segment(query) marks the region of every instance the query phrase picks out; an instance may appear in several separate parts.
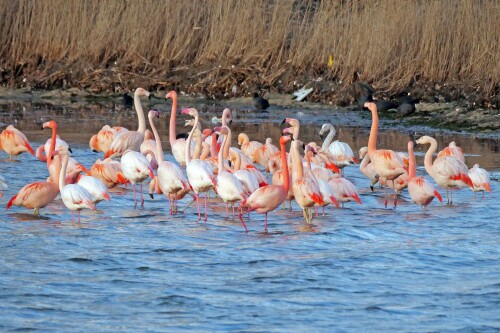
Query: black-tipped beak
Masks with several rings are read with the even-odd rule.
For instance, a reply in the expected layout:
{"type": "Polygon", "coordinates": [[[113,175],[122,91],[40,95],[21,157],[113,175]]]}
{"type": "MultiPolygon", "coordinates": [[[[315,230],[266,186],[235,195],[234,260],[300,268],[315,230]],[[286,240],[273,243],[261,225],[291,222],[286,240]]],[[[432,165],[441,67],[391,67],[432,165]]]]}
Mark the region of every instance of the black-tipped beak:
{"type": "Polygon", "coordinates": [[[320,134],[320,138],[323,139],[324,139],[324,134],[320,134]]]}
{"type": "Polygon", "coordinates": [[[68,147],[68,151],[71,153],[73,153],[70,147],[68,147]]]}
{"type": "Polygon", "coordinates": [[[284,120],[281,122],[281,125],[286,123],[286,119],[282,119],[284,120]]]}
{"type": "Polygon", "coordinates": [[[149,193],[150,198],[154,200],[154,196],[153,193],[149,193]]]}
{"type": "Polygon", "coordinates": [[[219,134],[217,132],[216,134],[216,138],[218,141],[219,137],[219,134]]]}
{"type": "Polygon", "coordinates": [[[148,100],[151,100],[153,98],[153,94],[150,93],[148,97],[148,100]]]}
{"type": "Polygon", "coordinates": [[[231,160],[228,160],[228,163],[229,167],[232,167],[232,163],[231,160]]]}
{"type": "Polygon", "coordinates": [[[98,153],[98,151],[94,149],[92,150],[94,153],[98,153]]]}
{"type": "Polygon", "coordinates": [[[232,119],[230,119],[228,123],[230,126],[232,123],[232,119]]]}
{"type": "Polygon", "coordinates": [[[302,147],[304,151],[305,149],[305,144],[303,142],[302,147]]]}

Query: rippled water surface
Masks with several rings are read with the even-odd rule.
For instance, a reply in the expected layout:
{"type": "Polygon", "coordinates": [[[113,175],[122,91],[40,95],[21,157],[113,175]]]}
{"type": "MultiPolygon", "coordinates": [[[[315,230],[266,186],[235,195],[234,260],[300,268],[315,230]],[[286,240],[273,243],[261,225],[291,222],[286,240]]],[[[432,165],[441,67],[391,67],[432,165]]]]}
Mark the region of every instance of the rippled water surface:
{"type": "MultiPolygon", "coordinates": [[[[221,331],[283,332],[382,331],[492,331],[500,329],[500,234],[498,169],[500,165],[497,139],[471,139],[461,134],[431,132],[442,146],[452,140],[465,149],[468,167],[478,163],[492,172],[492,193],[475,197],[469,189],[454,192],[455,205],[450,207],[433,202],[425,215],[410,200],[406,190],[397,209],[383,209],[383,191],[369,192],[368,183],[356,167],[346,168],[346,176],[358,186],[363,205],[347,204],[345,209],[326,208],[326,215],[315,218],[311,227],[305,224],[296,204],[292,212],[279,210],[270,214],[269,233],[263,233],[263,217],[253,213],[247,224],[251,231],[246,235],[240,223],[226,218],[223,203],[211,199],[208,223],[199,223],[193,207],[174,217],[169,215],[165,197],[147,198],[143,209],[133,209],[132,191],[122,188],[112,190],[112,201],[100,203],[97,212],[83,211],[81,224],[71,222],[71,215],[58,198],[36,217],[22,207],[0,208],[0,331],[84,331],[88,332],[221,331]]],[[[37,122],[54,118],[59,123],[61,137],[71,144],[74,157],[88,167],[101,155],[90,152],[87,139],[106,123],[134,128],[134,110],[123,110],[109,105],[79,112],[72,109],[13,104],[3,107],[2,123],[17,121],[17,127],[23,129],[35,147],[51,136],[48,130],[39,131],[37,122]]],[[[276,109],[265,115],[239,111],[232,127],[235,133],[246,131],[252,139],[278,138],[282,117],[298,117],[302,120],[304,141],[319,140],[317,127],[327,120],[341,124],[340,138],[357,150],[367,142],[369,119],[355,114],[338,114],[328,110],[319,111],[276,109]]],[[[26,183],[47,178],[46,165],[23,153],[18,162],[12,162],[1,152],[0,171],[10,185],[0,202],[2,207],[26,183]]],[[[383,122],[378,146],[404,150],[410,133],[424,134],[425,129],[406,129],[396,123],[383,122]]],[[[167,116],[162,113],[160,131],[167,142],[167,116]]],[[[214,113],[206,109],[201,115],[206,127],[214,113]]],[[[423,150],[419,150],[418,163],[422,164],[423,150]]]]}

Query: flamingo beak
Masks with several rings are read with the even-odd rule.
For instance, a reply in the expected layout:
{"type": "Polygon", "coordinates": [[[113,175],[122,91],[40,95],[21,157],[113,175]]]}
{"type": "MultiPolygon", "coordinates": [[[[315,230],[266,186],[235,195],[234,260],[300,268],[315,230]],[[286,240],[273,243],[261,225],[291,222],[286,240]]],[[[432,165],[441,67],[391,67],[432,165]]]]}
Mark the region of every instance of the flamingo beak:
{"type": "Polygon", "coordinates": [[[68,151],[71,153],[73,153],[70,147],[68,147],[68,151]]]}
{"type": "Polygon", "coordinates": [[[189,114],[189,108],[184,108],[186,109],[182,109],[180,114],[189,114]]]}
{"type": "Polygon", "coordinates": [[[98,151],[94,149],[92,150],[94,153],[98,153],[98,151]]]}
{"type": "Polygon", "coordinates": [[[284,121],[281,122],[281,125],[286,123],[286,118],[282,120],[284,121]]]}
{"type": "Polygon", "coordinates": [[[229,119],[229,120],[228,124],[231,125],[232,123],[232,119],[229,119]]]}
{"type": "Polygon", "coordinates": [[[320,138],[323,139],[324,139],[324,134],[320,134],[320,138]]]}

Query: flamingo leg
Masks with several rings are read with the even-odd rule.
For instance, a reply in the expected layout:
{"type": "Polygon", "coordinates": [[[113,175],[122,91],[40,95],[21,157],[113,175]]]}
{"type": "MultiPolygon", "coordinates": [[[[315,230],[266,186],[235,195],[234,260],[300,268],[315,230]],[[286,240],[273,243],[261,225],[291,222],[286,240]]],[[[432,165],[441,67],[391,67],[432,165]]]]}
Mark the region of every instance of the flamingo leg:
{"type": "Polygon", "coordinates": [[[141,207],[145,206],[144,205],[143,190],[143,185],[144,184],[140,183],[140,189],[141,203],[141,207]]]}
{"type": "Polygon", "coordinates": [[[81,221],[81,215],[80,217],[81,212],[82,211],[78,210],[78,223],[82,222],[81,221]]]}
{"type": "Polygon", "coordinates": [[[134,198],[134,209],[136,206],[136,185],[134,182],[133,186],[134,198]]]}
{"type": "Polygon", "coordinates": [[[454,204],[453,203],[453,198],[452,200],[453,196],[453,190],[454,189],[450,188],[450,205],[454,204]]]}
{"type": "Polygon", "coordinates": [[[74,211],[72,211],[72,222],[74,222],[74,211]]]}
{"type": "Polygon", "coordinates": [[[318,206],[315,206],[314,210],[315,208],[315,212],[317,218],[319,214],[318,213],[318,206]]]}
{"type": "Polygon", "coordinates": [[[199,194],[196,194],[195,198],[197,203],[198,211],[198,221],[202,220],[201,219],[200,205],[199,200],[199,194]]]}
{"type": "Polygon", "coordinates": [[[325,208],[324,207],[326,206],[323,206],[322,209],[322,215],[325,216],[325,208]]]}
{"type": "Polygon", "coordinates": [[[235,215],[235,207],[233,203],[232,205],[232,209],[233,211],[232,218],[234,221],[235,215]]]}
{"type": "Polygon", "coordinates": [[[292,211],[292,200],[289,200],[290,207],[289,210],[292,211]]]}
{"type": "Polygon", "coordinates": [[[34,210],[33,214],[36,216],[37,216],[41,213],[39,213],[39,208],[34,208],[34,210]]]}
{"type": "Polygon", "coordinates": [[[264,231],[267,232],[268,216],[268,213],[266,212],[265,214],[265,218],[264,231]]]}
{"type": "Polygon", "coordinates": [[[229,216],[228,207],[228,203],[227,202],[225,203],[226,207],[226,218],[230,217],[229,216]]]}
{"type": "Polygon", "coordinates": [[[205,205],[205,217],[204,221],[206,222],[208,218],[207,213],[207,194],[206,192],[204,197],[205,205]]]}
{"type": "MultiPolygon", "coordinates": [[[[397,199],[398,194],[396,190],[394,196],[394,208],[398,207],[397,206],[398,198],[397,199]]],[[[394,180],[392,180],[393,184],[393,187],[395,187],[394,182],[394,180]]]]}
{"type": "Polygon", "coordinates": [[[242,218],[242,214],[243,214],[240,210],[239,217],[239,218],[242,224],[245,229],[246,233],[248,233],[248,230],[245,223],[244,222],[242,218]]]}
{"type": "Polygon", "coordinates": [[[449,191],[448,187],[446,187],[446,194],[447,200],[447,204],[450,204],[449,191]]]}
{"type": "Polygon", "coordinates": [[[387,193],[387,187],[385,187],[384,190],[384,194],[385,198],[384,203],[386,209],[387,207],[388,202],[387,193]]]}

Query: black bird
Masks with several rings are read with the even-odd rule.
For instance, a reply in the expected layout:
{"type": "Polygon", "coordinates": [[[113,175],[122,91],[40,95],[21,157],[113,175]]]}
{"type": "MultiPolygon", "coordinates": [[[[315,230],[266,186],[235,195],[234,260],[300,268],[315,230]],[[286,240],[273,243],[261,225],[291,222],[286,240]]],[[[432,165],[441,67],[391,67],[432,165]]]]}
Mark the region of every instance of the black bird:
{"type": "Polygon", "coordinates": [[[255,92],[253,97],[253,101],[254,105],[257,110],[266,110],[270,105],[267,99],[264,98],[260,96],[259,95],[257,92],[255,92]]]}
{"type": "Polygon", "coordinates": [[[123,96],[123,104],[125,108],[129,108],[132,107],[133,103],[133,97],[132,97],[126,93],[124,93],[123,96]]]}
{"type": "Polygon", "coordinates": [[[396,109],[398,106],[398,104],[392,101],[384,100],[378,100],[374,103],[376,103],[377,109],[379,112],[383,112],[388,110],[391,109],[396,109]]]}
{"type": "Polygon", "coordinates": [[[407,116],[415,112],[416,110],[415,104],[403,103],[397,107],[397,110],[400,116],[407,116]]]}
{"type": "Polygon", "coordinates": [[[367,102],[373,102],[373,98],[372,95],[362,95],[358,97],[356,101],[357,104],[359,109],[362,110],[364,109],[364,104],[367,102]]]}

